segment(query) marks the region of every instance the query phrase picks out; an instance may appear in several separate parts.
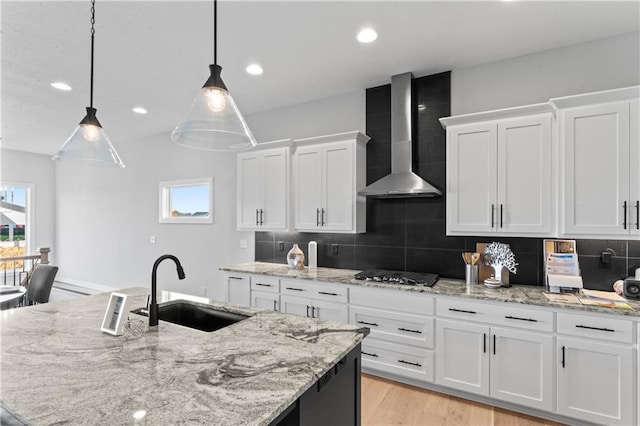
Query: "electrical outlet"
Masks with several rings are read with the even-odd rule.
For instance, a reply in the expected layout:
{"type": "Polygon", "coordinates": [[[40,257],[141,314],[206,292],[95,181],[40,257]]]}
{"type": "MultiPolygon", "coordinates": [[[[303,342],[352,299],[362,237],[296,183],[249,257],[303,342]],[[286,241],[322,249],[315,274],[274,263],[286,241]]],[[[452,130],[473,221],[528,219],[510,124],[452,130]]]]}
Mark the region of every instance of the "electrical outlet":
{"type": "Polygon", "coordinates": [[[338,255],[338,247],[340,247],[336,244],[333,244],[332,247],[332,255],[338,255]]]}
{"type": "Polygon", "coordinates": [[[611,253],[607,251],[603,251],[601,254],[600,259],[600,263],[599,268],[603,270],[609,270],[611,269],[612,261],[612,255],[611,253]]]}
{"type": "Polygon", "coordinates": [[[284,243],[283,241],[279,241],[278,244],[278,251],[282,252],[283,250],[284,252],[284,243]]]}
{"type": "Polygon", "coordinates": [[[152,237],[151,235],[149,241],[151,244],[155,244],[156,242],[156,237],[152,235],[152,237]]]}

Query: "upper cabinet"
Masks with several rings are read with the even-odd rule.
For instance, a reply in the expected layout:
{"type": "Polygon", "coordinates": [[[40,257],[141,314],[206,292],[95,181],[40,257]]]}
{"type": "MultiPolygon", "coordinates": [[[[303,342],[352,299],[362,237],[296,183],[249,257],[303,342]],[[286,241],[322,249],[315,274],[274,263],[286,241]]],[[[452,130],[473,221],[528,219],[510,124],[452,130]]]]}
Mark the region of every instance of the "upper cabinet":
{"type": "Polygon", "coordinates": [[[559,135],[562,141],[560,152],[560,235],[568,237],[617,238],[637,238],[640,234],[640,152],[638,96],[640,92],[638,87],[630,88],[551,100],[558,109],[559,135]]]}
{"type": "MultiPolygon", "coordinates": [[[[237,155],[238,183],[237,206],[237,228],[244,230],[277,231],[285,231],[289,228],[290,204],[289,200],[290,186],[290,146],[280,146],[275,148],[255,150],[237,155]]],[[[267,146],[290,145],[291,140],[263,144],[267,146]]]]}
{"type": "Polygon", "coordinates": [[[447,128],[447,182],[446,197],[447,219],[447,235],[522,236],[547,236],[554,231],[552,168],[553,117],[548,103],[531,106],[441,119],[442,124],[447,128]]]}
{"type": "Polygon", "coordinates": [[[297,232],[361,233],[366,231],[366,199],[356,193],[366,185],[366,147],[369,137],[358,131],[295,141],[295,151],[293,155],[293,200],[295,223],[294,227],[297,232]]]}

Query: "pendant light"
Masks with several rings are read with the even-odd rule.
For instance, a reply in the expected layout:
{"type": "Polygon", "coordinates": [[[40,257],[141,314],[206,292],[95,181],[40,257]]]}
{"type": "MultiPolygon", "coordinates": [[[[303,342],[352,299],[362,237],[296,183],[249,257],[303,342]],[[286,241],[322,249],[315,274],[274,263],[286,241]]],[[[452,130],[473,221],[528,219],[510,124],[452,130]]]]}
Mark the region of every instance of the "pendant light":
{"type": "Polygon", "coordinates": [[[209,65],[210,75],[193,102],[187,118],[176,126],[171,135],[172,140],[178,144],[197,149],[215,151],[238,151],[253,148],[257,143],[245,120],[236,105],[221,77],[222,67],[217,64],[217,0],[214,0],[213,15],[214,24],[213,51],[214,64],[209,65]]]}
{"type": "Polygon", "coordinates": [[[95,0],[91,0],[91,62],[90,85],[90,106],[86,108],[86,114],[72,134],[57,152],[53,158],[55,160],[83,160],[94,161],[96,165],[112,166],[124,168],[125,166],[103,129],[96,116],[96,110],[93,106],[93,82],[94,68],[95,0]]]}

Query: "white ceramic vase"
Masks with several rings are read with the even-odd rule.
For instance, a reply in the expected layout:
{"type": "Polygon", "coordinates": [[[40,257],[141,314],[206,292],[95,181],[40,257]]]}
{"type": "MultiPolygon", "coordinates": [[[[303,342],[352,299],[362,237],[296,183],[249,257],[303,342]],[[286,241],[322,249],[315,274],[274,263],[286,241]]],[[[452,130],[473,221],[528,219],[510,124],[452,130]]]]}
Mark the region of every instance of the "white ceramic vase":
{"type": "Polygon", "coordinates": [[[291,269],[304,269],[304,265],[305,257],[303,252],[298,246],[298,244],[294,244],[292,248],[287,255],[287,263],[291,269]]]}

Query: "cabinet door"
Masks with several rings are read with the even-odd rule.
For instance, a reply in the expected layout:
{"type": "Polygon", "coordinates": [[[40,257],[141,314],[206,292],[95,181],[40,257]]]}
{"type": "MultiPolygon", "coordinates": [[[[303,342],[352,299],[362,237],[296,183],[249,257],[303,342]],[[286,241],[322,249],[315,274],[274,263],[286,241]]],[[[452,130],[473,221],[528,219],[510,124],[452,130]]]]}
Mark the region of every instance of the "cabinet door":
{"type": "Polygon", "coordinates": [[[295,169],[293,175],[295,215],[295,226],[296,230],[308,230],[315,231],[319,229],[320,221],[320,211],[322,203],[321,157],[321,148],[318,146],[310,146],[297,148],[294,158],[294,165],[295,169]]]}
{"type": "Polygon", "coordinates": [[[265,292],[255,291],[251,291],[251,306],[256,308],[268,310],[278,311],[279,307],[279,295],[277,294],[265,292]]]}
{"type": "Polygon", "coordinates": [[[632,347],[607,343],[597,343],[591,340],[573,339],[559,336],[557,340],[558,356],[557,376],[558,413],[579,419],[607,425],[628,425],[633,423],[634,402],[632,347]]]}
{"type": "Polygon", "coordinates": [[[551,230],[552,200],[552,189],[551,182],[552,174],[551,153],[552,147],[551,115],[538,115],[498,121],[498,192],[496,216],[496,227],[499,232],[548,234],[551,230]]]}
{"type": "Polygon", "coordinates": [[[348,306],[346,303],[337,303],[318,300],[313,300],[312,316],[319,319],[344,323],[349,323],[348,306]]]}
{"type": "Polygon", "coordinates": [[[447,206],[447,233],[465,233],[474,232],[491,233],[495,231],[496,219],[497,163],[497,146],[496,125],[492,123],[475,124],[455,126],[447,129],[447,192],[446,196],[447,206]]]}
{"type": "Polygon", "coordinates": [[[564,190],[563,233],[570,235],[620,235],[629,234],[629,229],[624,228],[624,203],[629,203],[629,102],[615,102],[611,103],[574,108],[563,111],[561,115],[564,161],[564,190]]]}
{"type": "Polygon", "coordinates": [[[547,411],[553,411],[553,336],[545,334],[491,327],[491,334],[490,393],[491,397],[518,404],[547,411]]]}
{"type": "Polygon", "coordinates": [[[354,192],[355,166],[353,144],[349,143],[336,143],[323,147],[322,174],[323,178],[322,191],[321,223],[323,231],[351,231],[354,226],[354,213],[355,209],[354,202],[355,196],[354,192]]]}
{"type": "Polygon", "coordinates": [[[436,324],[436,383],[445,386],[487,396],[489,395],[489,327],[465,322],[437,319],[436,324]]]}
{"type": "Polygon", "coordinates": [[[225,295],[226,301],[235,304],[250,306],[251,301],[250,294],[250,280],[248,276],[237,274],[224,275],[225,295]]]}
{"type": "Polygon", "coordinates": [[[640,235],[640,101],[636,99],[630,103],[630,194],[630,202],[631,206],[629,210],[629,217],[628,222],[630,225],[631,234],[640,235]]]}
{"type": "Polygon", "coordinates": [[[262,182],[264,190],[261,223],[261,229],[278,230],[287,230],[288,220],[289,169],[289,148],[280,149],[264,152],[263,157],[263,167],[262,182]]]}
{"type": "Polygon", "coordinates": [[[257,229],[259,226],[259,214],[258,210],[262,207],[262,192],[261,185],[263,184],[262,179],[262,160],[260,154],[256,153],[242,154],[237,156],[238,178],[237,213],[237,229],[257,229]]]}
{"type": "Polygon", "coordinates": [[[311,317],[311,309],[312,305],[310,299],[292,296],[285,295],[281,295],[280,298],[281,305],[280,308],[280,312],[297,315],[305,317],[311,317]]]}

